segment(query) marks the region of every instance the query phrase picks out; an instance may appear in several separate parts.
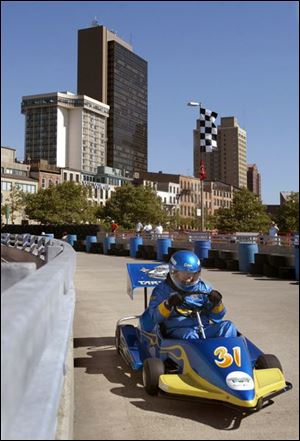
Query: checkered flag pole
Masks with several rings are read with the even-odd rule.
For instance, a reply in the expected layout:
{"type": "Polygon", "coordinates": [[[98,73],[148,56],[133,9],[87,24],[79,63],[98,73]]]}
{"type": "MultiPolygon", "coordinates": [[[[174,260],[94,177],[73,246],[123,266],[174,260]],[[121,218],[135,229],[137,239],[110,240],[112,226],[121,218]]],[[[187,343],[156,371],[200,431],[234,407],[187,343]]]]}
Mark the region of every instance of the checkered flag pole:
{"type": "Polygon", "coordinates": [[[200,104],[200,152],[211,152],[217,149],[217,128],[215,124],[215,121],[217,117],[217,113],[204,108],[200,104]]]}

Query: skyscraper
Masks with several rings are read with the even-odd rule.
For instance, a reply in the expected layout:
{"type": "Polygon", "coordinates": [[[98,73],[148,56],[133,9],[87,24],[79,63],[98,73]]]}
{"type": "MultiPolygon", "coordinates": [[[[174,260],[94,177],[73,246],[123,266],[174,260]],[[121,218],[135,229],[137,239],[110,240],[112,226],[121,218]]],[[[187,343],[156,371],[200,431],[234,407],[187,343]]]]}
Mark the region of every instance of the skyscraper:
{"type": "Polygon", "coordinates": [[[97,25],[91,28],[78,30],[78,73],[77,86],[79,94],[85,94],[110,106],[110,114],[108,120],[107,165],[128,172],[129,176],[133,176],[137,172],[147,172],[148,153],[147,142],[147,62],[134,53],[131,46],[105,27],[97,25]]]}
{"type": "Polygon", "coordinates": [[[204,161],[206,172],[206,180],[211,181],[220,181],[235,187],[247,187],[247,163],[246,156],[247,144],[246,131],[238,126],[237,117],[221,117],[221,126],[218,126],[217,145],[217,149],[210,152],[201,152],[200,147],[200,129],[199,120],[197,120],[197,127],[194,131],[194,176],[199,178],[201,160],[204,161]]]}
{"type": "Polygon", "coordinates": [[[239,188],[243,187],[247,188],[247,160],[246,156],[247,152],[247,140],[246,131],[238,126],[238,122],[236,117],[223,117],[221,120],[221,124],[218,128],[218,159],[217,163],[219,180],[226,183],[239,188]]]}
{"type": "Polygon", "coordinates": [[[247,175],[247,188],[261,199],[261,176],[256,165],[257,164],[248,164],[247,175]]]}
{"type": "Polygon", "coordinates": [[[25,158],[33,160],[46,159],[50,165],[61,167],[68,167],[96,174],[98,166],[105,165],[106,161],[106,123],[109,113],[109,106],[86,96],[78,96],[68,92],[43,94],[22,97],[21,111],[25,116],[25,158]]]}

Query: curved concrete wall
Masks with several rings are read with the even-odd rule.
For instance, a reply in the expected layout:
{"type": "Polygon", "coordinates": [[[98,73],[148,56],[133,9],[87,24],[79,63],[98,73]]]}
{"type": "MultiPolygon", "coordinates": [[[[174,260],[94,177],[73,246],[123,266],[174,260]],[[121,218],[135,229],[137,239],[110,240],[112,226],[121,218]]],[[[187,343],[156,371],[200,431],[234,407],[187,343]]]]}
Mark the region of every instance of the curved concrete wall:
{"type": "Polygon", "coordinates": [[[1,411],[1,439],[13,440],[18,439],[72,439],[73,409],[66,409],[66,401],[71,405],[73,369],[72,356],[72,329],[75,300],[73,280],[76,263],[76,254],[69,244],[56,240],[52,240],[48,244],[49,250],[46,250],[45,257],[46,264],[28,275],[3,292],[1,296],[1,411]],[[61,418],[67,418],[70,422],[64,423],[61,418]],[[68,432],[63,427],[69,427],[68,432]],[[67,400],[65,393],[69,395],[67,400]]]}

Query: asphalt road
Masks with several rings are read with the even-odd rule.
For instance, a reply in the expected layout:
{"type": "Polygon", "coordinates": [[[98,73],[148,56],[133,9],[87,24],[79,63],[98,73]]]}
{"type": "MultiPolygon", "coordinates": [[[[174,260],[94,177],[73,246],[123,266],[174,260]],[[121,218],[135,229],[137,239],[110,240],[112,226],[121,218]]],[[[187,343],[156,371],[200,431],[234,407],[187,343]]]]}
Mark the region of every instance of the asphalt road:
{"type": "Polygon", "coordinates": [[[118,319],[130,315],[139,315],[143,310],[143,289],[133,302],[126,293],[126,263],[136,261],[129,258],[77,253],[77,269],[75,279],[77,299],[76,303],[74,327],[75,403],[74,440],[220,440],[299,440],[299,282],[250,276],[236,272],[203,269],[202,278],[221,291],[228,312],[226,318],[232,320],[241,332],[266,353],[273,353],[280,359],[286,379],[294,384],[292,390],[275,398],[274,403],[259,412],[245,416],[234,410],[221,406],[212,406],[184,400],[148,396],[143,389],[141,374],[132,372],[117,353],[114,346],[115,325],[118,319]]]}

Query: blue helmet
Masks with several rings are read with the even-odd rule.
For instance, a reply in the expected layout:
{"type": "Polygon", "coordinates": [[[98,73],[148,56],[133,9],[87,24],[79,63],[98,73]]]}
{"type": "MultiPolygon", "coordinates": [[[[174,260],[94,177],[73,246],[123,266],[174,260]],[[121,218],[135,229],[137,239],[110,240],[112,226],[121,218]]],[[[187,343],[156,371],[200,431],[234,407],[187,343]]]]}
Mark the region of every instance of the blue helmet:
{"type": "Polygon", "coordinates": [[[177,288],[186,292],[193,291],[194,286],[199,282],[200,278],[201,269],[201,265],[200,260],[197,255],[190,251],[185,250],[181,250],[174,253],[171,257],[169,264],[169,272],[171,279],[177,288]]]}

